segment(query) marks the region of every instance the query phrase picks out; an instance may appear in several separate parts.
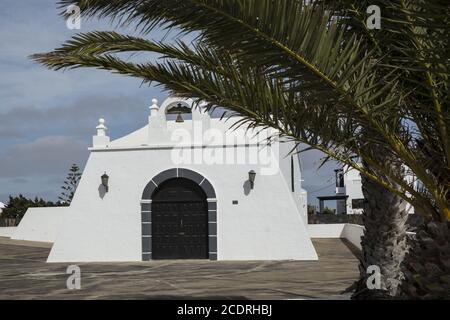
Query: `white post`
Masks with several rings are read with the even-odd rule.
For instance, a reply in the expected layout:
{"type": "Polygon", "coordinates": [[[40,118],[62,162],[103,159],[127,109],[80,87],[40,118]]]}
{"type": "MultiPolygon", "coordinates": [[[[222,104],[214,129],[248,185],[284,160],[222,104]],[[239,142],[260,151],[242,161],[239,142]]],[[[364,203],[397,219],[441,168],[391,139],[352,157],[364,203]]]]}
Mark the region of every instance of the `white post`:
{"type": "Polygon", "coordinates": [[[97,136],[106,136],[106,132],[107,128],[104,124],[105,124],[105,120],[102,118],[99,119],[99,124],[96,128],[97,132],[97,136]]]}
{"type": "Polygon", "coordinates": [[[154,98],[153,100],[152,98],[152,105],[149,107],[150,111],[150,117],[154,117],[153,118],[157,116],[159,111],[159,108],[157,104],[158,102],[158,100],[154,98]]]}
{"type": "Polygon", "coordinates": [[[152,105],[149,107],[150,111],[148,131],[148,143],[152,143],[155,142],[159,143],[164,140],[169,142],[170,138],[167,133],[166,121],[165,114],[160,113],[160,109],[158,105],[157,106],[158,100],[154,98],[152,100],[152,105]]]}
{"type": "Polygon", "coordinates": [[[103,118],[99,118],[99,123],[96,128],[97,133],[93,138],[93,147],[105,147],[109,144],[110,140],[110,139],[107,135],[107,128],[105,125],[105,121],[103,118]]]}

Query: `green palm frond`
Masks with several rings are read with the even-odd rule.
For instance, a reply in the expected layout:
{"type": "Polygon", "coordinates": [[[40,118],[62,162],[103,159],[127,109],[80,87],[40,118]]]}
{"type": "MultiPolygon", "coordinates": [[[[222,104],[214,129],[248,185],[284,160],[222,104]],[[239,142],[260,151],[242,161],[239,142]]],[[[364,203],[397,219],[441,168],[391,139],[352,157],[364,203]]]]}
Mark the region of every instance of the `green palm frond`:
{"type": "Polygon", "coordinates": [[[355,29],[363,31],[367,36],[369,46],[376,48],[378,53],[385,55],[385,67],[395,69],[402,74],[400,78],[403,86],[410,92],[408,96],[408,116],[420,129],[421,138],[432,143],[433,137],[438,137],[441,142],[440,146],[446,155],[447,161],[445,165],[449,165],[450,154],[449,127],[450,121],[448,101],[450,101],[449,90],[450,64],[449,42],[450,36],[450,7],[447,1],[361,1],[342,0],[334,2],[335,9],[345,18],[344,23],[355,29]],[[382,16],[382,30],[368,30],[365,25],[365,10],[369,4],[378,6],[383,9],[382,16]]]}
{"type": "MultiPolygon", "coordinates": [[[[444,38],[448,30],[448,10],[443,1],[433,0],[428,9],[422,0],[374,1],[385,9],[381,31],[365,30],[363,23],[363,2],[343,0],[330,5],[324,1],[308,4],[299,0],[167,0],[163,1],[151,0],[62,0],[59,5],[78,4],[84,16],[108,17],[120,24],[132,24],[145,33],[158,26],[177,28],[185,33],[194,32],[199,34],[197,42],[190,46],[181,43],[171,46],[139,38],[110,33],[90,33],[76,36],[62,47],[49,54],[35,55],[35,59],[51,68],[95,67],[140,78],[146,82],[157,81],[175,93],[198,98],[239,112],[256,124],[276,127],[283,133],[299,141],[305,141],[339,159],[353,152],[365,156],[369,161],[377,158],[370,154],[370,144],[385,145],[385,150],[403,162],[420,179],[430,195],[429,199],[420,198],[427,208],[435,206],[448,215],[450,178],[448,87],[448,38],[444,38]],[[165,59],[164,63],[132,63],[121,60],[116,53],[138,51],[158,53],[165,59]],[[435,145],[438,150],[433,159],[441,163],[441,185],[430,173],[418,141],[430,145],[435,145]],[[246,104],[273,94],[272,107],[260,102],[261,111],[246,104]],[[362,128],[370,128],[371,135],[361,138],[362,128]],[[320,130],[319,123],[329,123],[330,131],[320,130]],[[249,79],[238,75],[243,72],[249,72],[249,79]],[[258,88],[249,83],[257,79],[258,88]]],[[[407,187],[395,173],[390,172],[381,164],[372,161],[371,165],[391,181],[382,181],[376,176],[370,177],[392,189],[399,185],[419,200],[420,195],[407,187]]]]}
{"type": "MultiPolygon", "coordinates": [[[[342,113],[336,106],[328,105],[308,104],[307,95],[293,90],[282,82],[267,76],[256,67],[240,64],[239,60],[224,52],[220,54],[209,48],[196,43],[191,49],[181,43],[177,46],[162,45],[143,39],[137,47],[132,45],[140,39],[127,37],[116,34],[94,33],[79,36],[68,44],[50,54],[35,55],[34,58],[49,67],[57,69],[64,68],[91,67],[109,70],[116,73],[137,77],[146,82],[156,81],[166,89],[179,95],[192,97],[200,101],[209,101],[210,107],[221,106],[238,112],[244,117],[236,125],[246,124],[252,127],[269,127],[276,128],[280,134],[308,144],[323,151],[327,154],[361,171],[363,168],[354,162],[353,156],[357,154],[369,156],[371,149],[359,144],[360,126],[358,120],[342,113]],[[155,63],[137,64],[123,61],[109,54],[99,54],[105,52],[107,47],[112,52],[144,49],[166,54],[164,63],[155,63]],[[95,41],[102,42],[110,42],[101,46],[95,41]]],[[[421,203],[414,199],[422,196],[404,182],[402,176],[391,175],[391,178],[404,188],[392,190],[403,197],[408,192],[415,197],[406,197],[407,201],[421,203]]],[[[379,164],[379,170],[388,171],[384,164],[379,164]]],[[[386,181],[380,182],[392,189],[386,181]]]]}
{"type": "MultiPolygon", "coordinates": [[[[346,29],[338,24],[333,18],[332,14],[314,5],[305,5],[300,1],[232,1],[149,1],[118,1],[108,4],[103,1],[76,1],[83,13],[89,15],[109,16],[115,19],[128,22],[135,21],[143,30],[148,30],[157,25],[164,24],[168,27],[178,27],[185,31],[200,31],[202,40],[208,45],[235,53],[246,63],[256,63],[265,72],[289,82],[292,89],[306,91],[313,89],[314,93],[309,96],[311,103],[330,104],[340,104],[341,108],[346,107],[348,112],[362,114],[367,122],[373,122],[379,113],[388,107],[392,110],[397,109],[399,99],[396,88],[396,79],[393,74],[380,76],[376,71],[377,62],[361,46],[363,41],[354,35],[343,45],[343,36],[346,29]]],[[[384,123],[388,120],[396,121],[393,117],[386,119],[382,113],[380,122],[384,123]]],[[[74,3],[74,1],[61,1],[62,4],[74,3]]],[[[375,123],[376,128],[381,125],[375,123]]],[[[380,130],[383,135],[385,130],[380,130]]]]}

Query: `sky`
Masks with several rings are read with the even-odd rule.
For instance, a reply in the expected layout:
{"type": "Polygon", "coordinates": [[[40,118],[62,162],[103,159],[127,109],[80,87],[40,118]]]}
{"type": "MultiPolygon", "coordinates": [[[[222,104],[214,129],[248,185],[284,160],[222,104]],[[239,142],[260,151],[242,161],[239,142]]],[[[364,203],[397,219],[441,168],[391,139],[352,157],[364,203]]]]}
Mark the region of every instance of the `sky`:
{"type": "MultiPolygon", "coordinates": [[[[107,21],[89,20],[81,19],[81,30],[68,29],[56,6],[56,0],[2,0],[0,12],[0,95],[0,202],[7,202],[8,196],[22,194],[28,197],[42,197],[48,200],[57,200],[63,182],[72,163],[76,163],[83,169],[89,154],[87,149],[91,142],[99,117],[107,119],[108,132],[113,140],[146,125],[149,107],[152,97],[162,101],[169,95],[156,86],[141,85],[140,80],[122,76],[114,75],[102,70],[81,69],[62,72],[50,71],[27,58],[30,54],[50,51],[77,33],[95,30],[112,30],[128,34],[137,34],[133,28],[116,28],[107,21]]],[[[329,195],[334,193],[334,172],[335,164],[329,163],[318,171],[318,167],[323,154],[317,151],[309,151],[302,154],[303,178],[303,186],[308,192],[308,203],[317,204],[316,196],[329,195]]],[[[146,36],[153,40],[161,40],[164,36],[167,42],[175,41],[173,36],[166,37],[166,31],[156,30],[146,36]]]]}

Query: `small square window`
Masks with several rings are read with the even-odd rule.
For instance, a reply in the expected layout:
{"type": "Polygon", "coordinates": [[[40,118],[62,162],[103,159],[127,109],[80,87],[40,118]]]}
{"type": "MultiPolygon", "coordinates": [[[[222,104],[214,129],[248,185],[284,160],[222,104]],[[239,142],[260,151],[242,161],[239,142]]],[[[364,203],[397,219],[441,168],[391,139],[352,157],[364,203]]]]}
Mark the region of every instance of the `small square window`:
{"type": "Polygon", "coordinates": [[[364,199],[352,199],[352,208],[355,209],[363,209],[364,205],[364,199]]]}

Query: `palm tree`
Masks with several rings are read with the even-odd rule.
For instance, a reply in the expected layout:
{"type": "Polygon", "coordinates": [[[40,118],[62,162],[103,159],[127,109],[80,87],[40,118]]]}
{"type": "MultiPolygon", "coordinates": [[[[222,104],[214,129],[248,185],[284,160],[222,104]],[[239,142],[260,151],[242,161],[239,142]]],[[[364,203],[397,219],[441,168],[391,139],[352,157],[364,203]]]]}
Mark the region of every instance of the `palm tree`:
{"type": "MultiPolygon", "coordinates": [[[[400,263],[406,253],[404,201],[411,203],[417,211],[437,223],[444,224],[448,233],[450,173],[449,165],[450,157],[448,93],[449,59],[447,48],[449,27],[448,8],[444,1],[370,1],[389,11],[380,32],[367,30],[364,23],[364,1],[341,1],[336,4],[295,0],[164,0],[116,0],[61,0],[59,5],[77,4],[85,16],[109,17],[120,23],[136,23],[144,34],[158,26],[175,27],[186,33],[195,32],[199,35],[190,46],[180,42],[172,45],[111,32],[95,32],[76,35],[61,47],[49,53],[34,55],[34,59],[53,69],[84,67],[93,67],[139,78],[146,82],[156,81],[166,89],[182,96],[188,96],[208,103],[208,107],[222,106],[240,113],[251,126],[268,126],[276,128],[281,135],[310,145],[362,173],[366,200],[365,217],[366,234],[363,240],[362,280],[364,284],[366,263],[380,265],[384,279],[381,292],[395,296],[402,275],[400,263]],[[161,53],[162,62],[136,63],[121,60],[116,53],[137,51],[161,53]],[[420,182],[420,189],[405,179],[405,169],[414,174],[420,182]],[[355,160],[355,154],[362,159],[362,164],[355,160]],[[430,166],[437,173],[430,176],[430,166]]],[[[372,295],[366,291],[360,295],[372,295]]]]}
{"type": "MultiPolygon", "coordinates": [[[[410,91],[410,105],[407,110],[412,116],[405,117],[420,128],[415,138],[415,150],[420,149],[419,157],[424,168],[437,186],[442,186],[444,198],[449,202],[450,195],[448,191],[449,182],[448,177],[449,166],[447,149],[449,116],[448,101],[448,71],[449,53],[448,49],[450,8],[445,1],[406,1],[390,2],[356,1],[340,0],[334,7],[347,21],[352,28],[364,33],[380,57],[388,56],[391,64],[395,64],[402,74],[400,78],[402,87],[410,91]],[[366,28],[364,11],[370,4],[377,4],[383,8],[383,30],[379,32],[372,32],[366,28]],[[426,106],[432,106],[432,113],[423,110],[426,106]],[[440,136],[444,139],[436,138],[440,136]]],[[[450,271],[448,263],[450,237],[448,215],[446,219],[433,214],[419,231],[412,242],[409,237],[411,247],[405,261],[397,260],[402,266],[406,280],[402,284],[402,294],[414,298],[450,298],[450,282],[446,276],[450,271]]]]}

